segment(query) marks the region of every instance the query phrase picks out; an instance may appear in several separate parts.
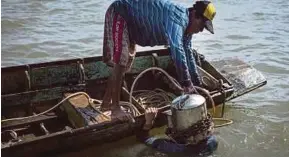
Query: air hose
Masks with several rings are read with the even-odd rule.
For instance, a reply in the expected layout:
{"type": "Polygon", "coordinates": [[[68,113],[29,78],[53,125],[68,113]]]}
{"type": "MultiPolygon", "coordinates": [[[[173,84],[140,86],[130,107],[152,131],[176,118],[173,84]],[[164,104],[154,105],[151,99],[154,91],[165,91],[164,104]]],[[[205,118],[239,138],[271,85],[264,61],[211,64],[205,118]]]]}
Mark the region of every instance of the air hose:
{"type": "MultiPolygon", "coordinates": [[[[167,72],[160,68],[156,67],[151,67],[141,72],[136,78],[132,84],[130,92],[129,102],[132,103],[132,96],[135,85],[138,80],[139,79],[146,73],[150,71],[157,70],[161,72],[166,76],[168,77],[168,78],[178,90],[183,91],[183,89],[176,80],[167,73],[167,72]]],[[[198,91],[200,91],[208,97],[212,105],[213,109],[213,113],[215,113],[215,104],[213,99],[207,90],[204,89],[200,87],[194,86],[193,85],[194,91],[200,90],[198,91]]],[[[213,126],[215,127],[215,128],[229,125],[233,123],[233,121],[228,119],[222,118],[213,118],[213,121],[221,121],[225,123],[218,125],[213,126]]]]}

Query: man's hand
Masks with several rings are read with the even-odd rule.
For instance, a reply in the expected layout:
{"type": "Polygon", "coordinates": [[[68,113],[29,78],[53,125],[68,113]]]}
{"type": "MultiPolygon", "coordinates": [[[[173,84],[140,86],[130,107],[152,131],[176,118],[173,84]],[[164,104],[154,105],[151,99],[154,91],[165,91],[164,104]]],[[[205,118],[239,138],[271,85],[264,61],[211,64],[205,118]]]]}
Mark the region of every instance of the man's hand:
{"type": "Polygon", "coordinates": [[[154,121],[157,115],[158,109],[156,108],[150,107],[152,108],[147,108],[145,112],[145,118],[146,120],[144,128],[147,129],[151,129],[147,127],[152,127],[154,121]]]}
{"type": "Polygon", "coordinates": [[[185,95],[186,94],[191,94],[196,93],[195,88],[192,86],[188,86],[190,87],[183,87],[185,95]]]}
{"type": "Polygon", "coordinates": [[[184,91],[185,94],[189,94],[193,92],[193,88],[189,87],[183,87],[184,91]]]}
{"type": "Polygon", "coordinates": [[[118,106],[111,109],[111,115],[112,119],[118,119],[122,121],[124,121],[128,120],[133,123],[135,122],[135,121],[132,115],[129,114],[131,113],[128,113],[122,110],[121,107],[118,106]]]}

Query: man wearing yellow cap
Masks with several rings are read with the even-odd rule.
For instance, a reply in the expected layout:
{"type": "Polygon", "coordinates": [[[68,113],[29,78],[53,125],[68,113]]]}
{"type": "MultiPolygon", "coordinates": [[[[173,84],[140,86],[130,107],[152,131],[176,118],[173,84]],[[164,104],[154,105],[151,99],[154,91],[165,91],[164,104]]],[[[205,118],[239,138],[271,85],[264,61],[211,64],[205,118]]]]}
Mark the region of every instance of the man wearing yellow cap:
{"type": "Polygon", "coordinates": [[[191,92],[193,85],[198,86],[202,85],[197,69],[196,62],[193,54],[191,42],[192,35],[202,32],[205,27],[209,32],[214,33],[212,21],[216,13],[215,8],[210,1],[197,1],[192,7],[188,8],[175,4],[167,0],[115,0],[109,7],[105,16],[105,21],[103,49],[103,61],[108,65],[113,67],[112,74],[109,79],[108,85],[103,99],[102,110],[111,110],[114,118],[124,119],[128,116],[121,109],[119,105],[119,97],[121,89],[121,85],[124,73],[130,70],[135,54],[135,45],[146,46],[169,45],[171,57],[177,70],[178,80],[186,92],[191,92]]]}

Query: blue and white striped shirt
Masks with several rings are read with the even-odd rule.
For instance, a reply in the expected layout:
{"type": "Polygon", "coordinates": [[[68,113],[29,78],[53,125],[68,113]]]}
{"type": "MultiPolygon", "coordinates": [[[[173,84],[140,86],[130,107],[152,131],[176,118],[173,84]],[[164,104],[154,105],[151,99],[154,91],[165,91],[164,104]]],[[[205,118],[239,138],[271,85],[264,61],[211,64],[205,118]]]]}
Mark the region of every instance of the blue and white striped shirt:
{"type": "Polygon", "coordinates": [[[193,79],[197,79],[198,75],[196,68],[195,60],[192,54],[191,43],[192,35],[184,35],[189,22],[189,13],[188,9],[181,6],[173,3],[167,0],[117,0],[110,6],[114,7],[115,11],[121,15],[125,19],[128,24],[130,39],[133,42],[141,46],[169,45],[170,47],[171,56],[175,63],[177,70],[180,82],[183,86],[187,86],[191,85],[191,76],[193,76],[193,79]]]}

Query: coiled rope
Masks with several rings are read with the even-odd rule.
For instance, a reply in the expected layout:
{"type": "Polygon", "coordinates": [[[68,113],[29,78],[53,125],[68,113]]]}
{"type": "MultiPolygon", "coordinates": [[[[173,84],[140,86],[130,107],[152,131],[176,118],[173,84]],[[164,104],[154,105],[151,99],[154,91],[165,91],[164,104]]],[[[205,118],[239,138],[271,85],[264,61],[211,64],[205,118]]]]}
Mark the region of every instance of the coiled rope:
{"type": "MultiPolygon", "coordinates": [[[[138,80],[139,79],[146,73],[150,71],[157,70],[163,73],[173,84],[178,90],[183,91],[184,91],[184,90],[176,80],[167,73],[167,72],[160,68],[156,67],[153,67],[149,68],[141,72],[136,78],[133,83],[131,87],[130,93],[130,97],[129,102],[132,103],[132,96],[135,85],[138,80]]],[[[210,93],[206,90],[200,87],[194,86],[193,85],[193,90],[198,93],[197,90],[201,91],[204,94],[208,97],[213,107],[213,111],[215,112],[215,104],[211,96],[210,97],[210,93]]]]}
{"type": "Polygon", "coordinates": [[[165,91],[161,89],[158,88],[154,90],[142,90],[134,91],[133,93],[135,98],[141,106],[145,109],[145,108],[154,107],[158,108],[163,106],[167,104],[170,104],[174,98],[176,98],[177,97],[173,94],[165,91]]]}
{"type": "MultiPolygon", "coordinates": [[[[183,91],[184,91],[183,89],[178,82],[165,71],[163,69],[156,67],[151,67],[141,72],[136,78],[133,83],[131,87],[129,99],[129,102],[132,103],[133,90],[134,90],[135,85],[138,80],[139,79],[146,73],[150,71],[152,71],[156,70],[162,72],[173,84],[178,90],[183,91]]],[[[215,104],[213,99],[208,91],[200,87],[194,86],[193,87],[195,92],[200,91],[208,97],[212,105],[213,109],[213,113],[215,113],[215,104]]],[[[225,123],[218,125],[213,126],[215,127],[215,128],[229,125],[233,123],[233,121],[229,119],[221,118],[213,118],[214,121],[221,121],[225,123]]]]}

